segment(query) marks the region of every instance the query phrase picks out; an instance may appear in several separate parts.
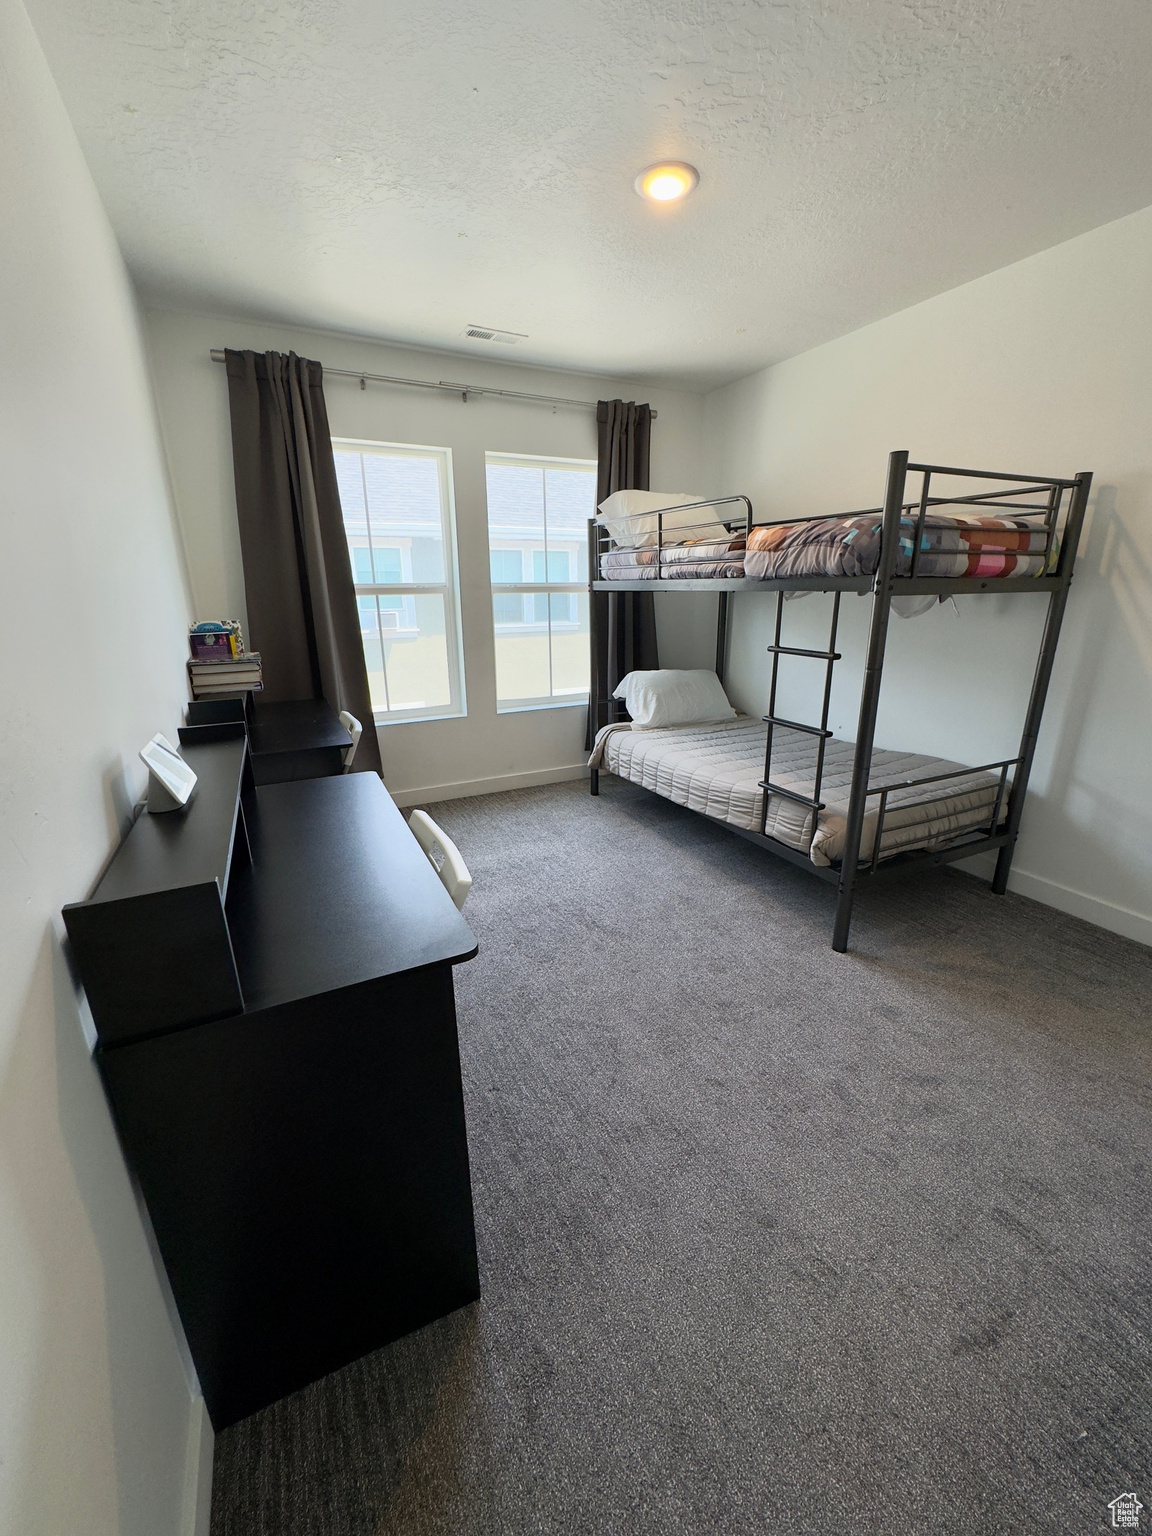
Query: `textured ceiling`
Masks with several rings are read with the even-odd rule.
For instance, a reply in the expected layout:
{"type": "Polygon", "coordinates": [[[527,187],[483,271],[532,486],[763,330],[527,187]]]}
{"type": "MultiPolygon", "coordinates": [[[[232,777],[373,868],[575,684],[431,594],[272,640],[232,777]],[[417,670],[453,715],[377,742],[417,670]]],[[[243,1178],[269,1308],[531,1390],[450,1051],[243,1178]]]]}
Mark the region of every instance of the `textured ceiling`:
{"type": "Polygon", "coordinates": [[[1147,0],[680,0],[385,0],[30,0],[29,8],[132,270],[146,298],[166,304],[234,312],[487,355],[704,386],[746,373],[1152,202],[1152,4],[1147,0]],[[699,166],[701,187],[683,207],[649,206],[631,190],[638,169],[667,155],[699,166]],[[460,339],[468,322],[529,334],[517,351],[460,339]]]}

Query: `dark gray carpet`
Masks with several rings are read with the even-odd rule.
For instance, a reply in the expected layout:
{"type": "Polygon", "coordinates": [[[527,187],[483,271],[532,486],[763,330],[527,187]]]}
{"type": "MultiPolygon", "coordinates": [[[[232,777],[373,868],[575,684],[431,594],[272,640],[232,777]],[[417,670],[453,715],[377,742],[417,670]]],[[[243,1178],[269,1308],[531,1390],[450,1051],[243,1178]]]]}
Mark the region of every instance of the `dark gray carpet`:
{"type": "Polygon", "coordinates": [[[248,1420],[218,1438],[212,1536],[359,1536],[816,1532],[842,1536],[985,1532],[1078,1533],[1108,1529],[1106,1502],[1133,1489],[1152,1510],[1149,1190],[1152,951],[950,870],[863,894],[848,956],[829,950],[832,890],[698,817],[611,778],[598,802],[574,784],[436,806],[476,875],[469,915],[481,954],[456,974],[484,1299],[248,1420]]]}

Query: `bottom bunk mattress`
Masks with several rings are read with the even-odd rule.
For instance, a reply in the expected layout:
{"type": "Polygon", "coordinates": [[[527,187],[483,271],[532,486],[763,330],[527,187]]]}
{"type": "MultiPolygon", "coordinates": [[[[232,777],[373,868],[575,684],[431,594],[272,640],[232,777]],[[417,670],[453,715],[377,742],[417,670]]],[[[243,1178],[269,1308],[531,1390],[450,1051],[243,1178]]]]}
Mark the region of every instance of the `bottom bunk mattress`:
{"type": "MultiPolygon", "coordinates": [[[[746,830],[761,831],[766,727],[761,721],[742,716],[717,723],[634,731],[628,723],[606,726],[598,735],[590,764],[617,774],[686,807],[746,830]]],[[[892,790],[887,800],[880,854],[882,859],[904,852],[947,846],[965,834],[988,830],[999,791],[999,778],[985,773],[971,773],[962,779],[892,790]]],[[[779,795],[769,794],[766,834],[808,855],[816,866],[838,863],[842,856],[855,744],[834,739],[827,740],[821,796],[826,805],[813,828],[813,809],[779,795]]],[[[778,725],[774,734],[772,782],[811,798],[816,762],[817,738],[778,725]]],[[[963,765],[923,755],[875,749],[872,758],[870,788],[879,788],[961,770],[963,765]]],[[[861,861],[871,861],[874,852],[880,796],[869,799],[860,851],[861,861]]]]}

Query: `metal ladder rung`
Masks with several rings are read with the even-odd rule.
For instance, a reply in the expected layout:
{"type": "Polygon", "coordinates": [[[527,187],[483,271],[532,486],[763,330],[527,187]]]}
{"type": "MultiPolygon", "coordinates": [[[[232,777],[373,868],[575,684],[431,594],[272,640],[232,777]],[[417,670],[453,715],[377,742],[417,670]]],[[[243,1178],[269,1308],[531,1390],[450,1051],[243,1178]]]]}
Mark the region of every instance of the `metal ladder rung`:
{"type": "Polygon", "coordinates": [[[790,647],[772,644],[766,647],[767,653],[772,654],[788,655],[835,661],[842,659],[841,653],[790,647]]]}
{"type": "Polygon", "coordinates": [[[772,715],[767,715],[762,718],[765,723],[799,731],[808,734],[824,738],[831,738],[834,733],[830,730],[798,722],[772,715]]]}
{"type": "Polygon", "coordinates": [[[759,781],[760,787],[772,793],[804,805],[814,810],[819,811],[825,809],[825,803],[784,788],[767,780],[759,781]]]}

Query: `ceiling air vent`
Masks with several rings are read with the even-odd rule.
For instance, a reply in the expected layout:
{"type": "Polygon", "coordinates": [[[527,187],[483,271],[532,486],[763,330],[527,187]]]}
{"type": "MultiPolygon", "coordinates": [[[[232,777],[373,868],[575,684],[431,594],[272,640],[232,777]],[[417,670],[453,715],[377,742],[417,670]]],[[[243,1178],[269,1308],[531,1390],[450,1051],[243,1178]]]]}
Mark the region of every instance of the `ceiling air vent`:
{"type": "Polygon", "coordinates": [[[519,333],[476,325],[468,325],[463,333],[466,338],[500,343],[507,345],[517,345],[520,341],[528,338],[526,333],[519,333]]]}

